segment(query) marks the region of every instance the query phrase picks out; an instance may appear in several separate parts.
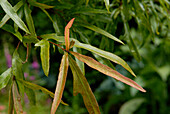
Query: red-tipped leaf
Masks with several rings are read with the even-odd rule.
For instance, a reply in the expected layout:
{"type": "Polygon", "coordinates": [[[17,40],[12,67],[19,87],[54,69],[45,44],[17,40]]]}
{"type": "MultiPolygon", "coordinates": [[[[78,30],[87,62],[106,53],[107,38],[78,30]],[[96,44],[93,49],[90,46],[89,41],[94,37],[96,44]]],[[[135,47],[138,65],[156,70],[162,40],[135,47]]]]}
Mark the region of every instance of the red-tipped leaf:
{"type": "Polygon", "coordinates": [[[76,57],[76,58],[85,63],[89,66],[97,70],[102,73],[118,80],[123,82],[124,83],[133,87],[143,92],[145,92],[147,91],[142,88],[142,87],[132,80],[124,76],[118,72],[107,66],[102,64],[90,57],[84,55],[78,54],[80,53],[72,52],[70,50],[70,53],[76,57]]]}
{"type": "Polygon", "coordinates": [[[69,49],[70,44],[69,39],[69,30],[71,27],[75,18],[71,19],[70,21],[65,28],[65,39],[66,51],[70,50],[69,49]]]}

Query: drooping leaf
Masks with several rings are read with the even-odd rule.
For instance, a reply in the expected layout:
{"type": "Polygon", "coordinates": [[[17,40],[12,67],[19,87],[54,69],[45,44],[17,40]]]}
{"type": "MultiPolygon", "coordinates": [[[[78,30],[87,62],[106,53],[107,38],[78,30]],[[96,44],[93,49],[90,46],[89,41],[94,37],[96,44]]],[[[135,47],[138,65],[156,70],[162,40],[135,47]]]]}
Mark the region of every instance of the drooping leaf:
{"type": "Polygon", "coordinates": [[[8,114],[13,114],[14,109],[14,105],[13,96],[12,89],[13,83],[10,88],[9,95],[9,99],[8,110],[8,114]]]}
{"type": "Polygon", "coordinates": [[[104,0],[106,8],[108,11],[109,13],[110,11],[109,12],[110,4],[109,0],[104,0]]]}
{"type": "Polygon", "coordinates": [[[49,42],[43,39],[44,40],[42,40],[35,44],[35,46],[40,46],[41,48],[40,56],[41,56],[42,67],[46,76],[48,76],[49,72],[49,69],[50,65],[49,64],[50,54],[49,50],[50,52],[50,46],[49,42]]]}
{"type": "MultiPolygon", "coordinates": [[[[10,19],[10,15],[9,17],[7,13],[2,19],[0,23],[0,28],[10,19]]],[[[23,4],[23,1],[19,1],[13,8],[15,12],[17,12],[23,4]]]]}
{"type": "Polygon", "coordinates": [[[35,39],[37,39],[37,35],[36,34],[33,20],[31,15],[31,11],[27,4],[25,4],[24,7],[24,11],[26,20],[29,30],[31,34],[30,33],[31,37],[33,37],[35,39]]]}
{"type": "Polygon", "coordinates": [[[118,64],[119,64],[127,70],[133,75],[136,76],[127,63],[122,59],[118,56],[112,53],[108,52],[105,51],[95,47],[88,44],[84,44],[77,41],[77,40],[73,40],[75,41],[75,45],[73,46],[85,49],[94,53],[100,56],[110,60],[118,64]]]}
{"type": "Polygon", "coordinates": [[[17,85],[15,81],[13,83],[12,89],[14,104],[14,106],[17,114],[23,114],[23,111],[21,103],[21,97],[18,91],[17,85]]]}
{"type": "Polygon", "coordinates": [[[70,50],[69,49],[70,44],[69,35],[69,30],[71,27],[75,18],[73,18],[73,20],[72,18],[66,26],[65,29],[65,39],[66,51],[70,50]]]}
{"type": "Polygon", "coordinates": [[[28,0],[29,4],[33,6],[41,8],[46,9],[54,8],[54,6],[50,6],[42,3],[37,2],[34,0],[28,0]]]}
{"type": "Polygon", "coordinates": [[[135,98],[133,99],[129,101],[128,101],[122,105],[119,111],[119,114],[133,114],[145,100],[144,98],[135,98]]]}
{"type": "Polygon", "coordinates": [[[122,75],[118,72],[114,70],[109,67],[98,62],[92,58],[84,55],[78,54],[80,53],[72,52],[70,50],[70,53],[76,57],[76,58],[85,63],[89,66],[97,70],[102,73],[118,80],[123,82],[124,83],[133,87],[143,92],[146,92],[144,89],[135,82],[132,80],[122,75]]]}
{"type": "Polygon", "coordinates": [[[31,88],[25,87],[25,90],[26,94],[28,97],[30,105],[36,105],[36,98],[35,93],[31,88]]]}
{"type": "Polygon", "coordinates": [[[14,35],[21,41],[22,41],[22,36],[20,32],[18,31],[16,32],[12,26],[8,24],[4,24],[6,25],[3,25],[2,29],[8,32],[13,34],[14,35]]]}
{"type": "Polygon", "coordinates": [[[125,44],[123,42],[114,36],[109,33],[105,31],[100,28],[97,27],[93,25],[87,24],[79,24],[79,25],[94,31],[106,36],[109,38],[122,44],[125,44]]]}
{"type": "Polygon", "coordinates": [[[5,71],[5,72],[0,75],[0,90],[5,87],[6,87],[7,83],[8,85],[9,79],[10,79],[12,75],[11,68],[9,68],[9,69],[5,71]]]}
{"type": "MultiPolygon", "coordinates": [[[[71,38],[70,39],[71,42],[73,40],[75,42],[74,46],[76,47],[85,49],[94,53],[100,56],[110,60],[118,64],[119,64],[127,70],[133,75],[136,76],[127,63],[122,59],[118,56],[112,53],[108,52],[105,51],[90,45],[91,44],[88,44],[80,43],[78,40],[71,38]]],[[[58,36],[55,34],[47,34],[45,35],[41,35],[41,37],[47,40],[47,39],[51,39],[55,40],[59,42],[64,42],[63,37],[64,36],[58,36]]],[[[109,62],[107,61],[106,61],[104,62],[109,62]]]]}
{"type": "MultiPolygon", "coordinates": [[[[84,63],[76,58],[75,59],[77,64],[81,70],[83,74],[84,76],[85,74],[85,68],[84,63]]],[[[81,53],[81,49],[74,47],[73,46],[73,51],[79,53],[81,53]]]]}
{"type": "Polygon", "coordinates": [[[52,102],[51,114],[55,114],[56,111],[61,101],[62,96],[64,89],[67,75],[69,63],[68,62],[68,53],[65,53],[62,58],[62,60],[60,66],[59,72],[58,79],[55,92],[53,103],[52,102]]]}
{"type": "MultiPolygon", "coordinates": [[[[16,49],[13,54],[12,63],[12,72],[15,77],[23,80],[24,78],[23,70],[22,69],[22,64],[23,66],[22,61],[23,60],[21,60],[17,51],[16,49]]],[[[18,82],[17,82],[19,89],[19,91],[22,97],[24,97],[24,87],[22,83],[18,82]]]]}
{"type": "MultiPolygon", "coordinates": [[[[45,88],[30,82],[19,79],[17,79],[17,81],[22,83],[22,84],[28,88],[36,90],[40,90],[44,93],[50,95],[53,99],[54,97],[54,93],[53,93],[45,88]]],[[[61,103],[65,105],[69,105],[65,103],[64,103],[61,99],[61,103]]]]}
{"type": "Polygon", "coordinates": [[[0,5],[1,5],[3,9],[12,20],[24,31],[29,34],[30,33],[27,27],[24,23],[19,17],[16,12],[11,5],[7,0],[2,0],[0,1],[0,5]]]}
{"type": "Polygon", "coordinates": [[[78,94],[79,92],[82,95],[85,105],[87,109],[90,114],[100,114],[100,112],[98,104],[92,91],[85,77],[82,73],[76,62],[70,57],[72,56],[69,56],[69,64],[73,74],[73,94],[74,96],[78,94]]]}

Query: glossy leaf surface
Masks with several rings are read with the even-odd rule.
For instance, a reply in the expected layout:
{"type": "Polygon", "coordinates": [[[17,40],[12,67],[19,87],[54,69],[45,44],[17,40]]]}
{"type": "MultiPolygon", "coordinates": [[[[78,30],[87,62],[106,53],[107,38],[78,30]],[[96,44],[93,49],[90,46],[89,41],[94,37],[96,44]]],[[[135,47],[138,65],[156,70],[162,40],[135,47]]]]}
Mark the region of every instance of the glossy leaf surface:
{"type": "Polygon", "coordinates": [[[66,25],[65,30],[65,41],[66,49],[68,52],[70,44],[69,35],[69,30],[71,27],[75,18],[71,19],[73,20],[69,20],[71,21],[66,25]]]}
{"type": "Polygon", "coordinates": [[[2,0],[0,1],[0,5],[1,5],[3,9],[8,15],[21,29],[27,33],[30,33],[27,27],[24,23],[19,17],[16,12],[11,5],[7,0],[2,0]]]}
{"type": "Polygon", "coordinates": [[[34,0],[28,0],[29,3],[33,6],[41,8],[46,9],[54,8],[54,6],[50,6],[42,3],[37,2],[34,0]]]}
{"type": "Polygon", "coordinates": [[[109,38],[122,44],[124,44],[122,41],[117,38],[106,31],[93,25],[85,24],[81,24],[79,25],[89,29],[99,33],[103,35],[108,37],[109,38]]]}
{"type": "Polygon", "coordinates": [[[118,72],[114,70],[109,67],[98,62],[92,58],[84,55],[82,55],[78,53],[74,52],[69,52],[72,54],[78,59],[83,62],[87,64],[89,66],[97,70],[102,73],[118,80],[123,82],[124,83],[133,87],[143,92],[146,92],[142,87],[132,80],[122,75],[118,72]]]}
{"type": "Polygon", "coordinates": [[[0,75],[0,90],[5,87],[6,87],[7,83],[8,85],[9,79],[10,79],[12,75],[11,68],[9,68],[9,69],[5,71],[5,72],[0,75]]]}
{"type": "Polygon", "coordinates": [[[55,92],[53,103],[52,102],[51,114],[55,114],[56,111],[59,105],[60,104],[64,89],[67,75],[69,63],[68,62],[68,53],[65,53],[62,58],[62,60],[60,66],[58,78],[55,92]]]}
{"type": "MultiPolygon", "coordinates": [[[[15,77],[23,80],[24,79],[24,75],[22,69],[22,64],[23,66],[22,61],[23,60],[21,60],[17,51],[16,49],[13,54],[12,63],[12,72],[15,77]]],[[[19,82],[17,82],[19,89],[19,91],[22,97],[24,97],[24,88],[23,84],[22,84],[19,82]]]]}
{"type": "MultiPolygon", "coordinates": [[[[10,15],[9,17],[7,13],[2,19],[0,23],[0,28],[10,19],[10,15]]],[[[19,1],[13,8],[15,12],[17,12],[23,4],[23,1],[19,1]]]]}
{"type": "Polygon", "coordinates": [[[49,69],[50,65],[49,66],[50,62],[49,64],[50,56],[50,51],[49,53],[50,49],[50,45],[49,42],[45,40],[42,40],[40,41],[34,45],[36,46],[40,46],[41,48],[40,56],[41,56],[42,67],[44,72],[47,77],[49,73],[49,69]]]}
{"type": "MultiPolygon", "coordinates": [[[[19,79],[16,80],[22,83],[22,84],[28,88],[36,90],[40,90],[44,93],[50,95],[53,99],[54,97],[54,93],[50,91],[45,88],[30,82],[19,79]]],[[[69,104],[67,104],[62,101],[61,102],[62,104],[67,105],[69,104]]]]}
{"type": "Polygon", "coordinates": [[[100,114],[100,112],[98,104],[94,95],[85,77],[81,71],[77,64],[71,57],[70,55],[69,57],[69,64],[72,71],[73,77],[73,94],[74,96],[78,94],[79,92],[82,96],[84,101],[84,103],[87,109],[90,114],[100,114]]]}

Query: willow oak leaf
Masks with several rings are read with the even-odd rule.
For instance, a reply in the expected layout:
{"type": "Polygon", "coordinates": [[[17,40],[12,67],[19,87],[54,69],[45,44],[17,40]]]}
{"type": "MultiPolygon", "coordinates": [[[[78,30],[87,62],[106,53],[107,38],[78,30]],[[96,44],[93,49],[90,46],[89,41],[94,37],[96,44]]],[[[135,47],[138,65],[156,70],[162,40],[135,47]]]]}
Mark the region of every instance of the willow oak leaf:
{"type": "Polygon", "coordinates": [[[105,65],[102,64],[90,57],[84,55],[78,54],[80,53],[72,52],[70,50],[70,53],[76,57],[76,58],[85,63],[89,66],[97,70],[102,73],[118,80],[123,82],[124,83],[133,87],[143,92],[145,92],[147,91],[142,88],[142,87],[132,80],[124,76],[118,72],[105,65]]]}
{"type": "Polygon", "coordinates": [[[64,89],[67,75],[69,63],[68,62],[68,53],[65,53],[62,58],[60,66],[58,79],[55,92],[53,103],[52,102],[51,114],[55,114],[56,111],[61,101],[62,96],[64,89]]]}

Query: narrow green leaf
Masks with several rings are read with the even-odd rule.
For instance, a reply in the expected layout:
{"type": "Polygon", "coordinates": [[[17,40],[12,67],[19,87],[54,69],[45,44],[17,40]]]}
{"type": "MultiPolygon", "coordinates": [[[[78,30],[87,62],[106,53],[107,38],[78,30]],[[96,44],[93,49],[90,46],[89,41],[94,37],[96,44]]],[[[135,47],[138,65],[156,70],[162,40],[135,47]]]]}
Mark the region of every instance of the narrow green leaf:
{"type": "Polygon", "coordinates": [[[108,52],[105,51],[95,47],[88,44],[84,44],[77,41],[77,40],[73,40],[75,41],[75,45],[73,46],[85,49],[94,53],[100,56],[110,60],[118,64],[119,64],[127,70],[133,75],[136,76],[127,63],[122,59],[118,56],[112,53],[108,52]]]}
{"type": "Polygon", "coordinates": [[[6,87],[7,83],[8,85],[9,79],[10,79],[12,75],[11,68],[9,68],[9,69],[5,71],[5,72],[0,75],[0,90],[5,87],[6,87]]]}
{"type": "MultiPolygon", "coordinates": [[[[85,68],[84,63],[76,58],[75,59],[77,64],[81,70],[83,74],[84,76],[85,74],[85,68]]],[[[74,47],[73,46],[73,51],[78,53],[82,53],[81,50],[81,49],[74,47]]]]}
{"type": "MultiPolygon", "coordinates": [[[[0,23],[0,29],[10,18],[7,13],[3,18],[0,23]]],[[[23,1],[19,1],[13,8],[15,12],[17,12],[23,4],[23,1]]]]}
{"type": "Polygon", "coordinates": [[[33,20],[31,15],[31,11],[27,4],[25,4],[24,7],[24,11],[27,24],[30,31],[31,35],[34,39],[37,39],[37,35],[36,34],[33,20]]]}
{"type": "MultiPolygon", "coordinates": [[[[22,61],[23,60],[21,60],[17,51],[16,49],[13,54],[12,63],[12,72],[15,77],[23,80],[24,78],[23,70],[22,69],[22,64],[23,66],[22,61]]],[[[24,97],[24,88],[23,84],[22,84],[19,82],[17,82],[19,89],[19,91],[22,97],[24,97]]]]}
{"type": "Polygon", "coordinates": [[[24,23],[19,17],[16,12],[15,10],[14,12],[14,10],[10,3],[6,0],[1,0],[0,2],[0,6],[1,5],[3,9],[14,22],[24,31],[29,34],[30,33],[28,29],[27,28],[27,27],[24,23]]]}
{"type": "Polygon", "coordinates": [[[25,87],[25,91],[28,97],[30,104],[31,105],[36,105],[36,98],[35,93],[31,88],[25,87]]]}
{"type": "Polygon", "coordinates": [[[130,100],[122,105],[119,111],[119,114],[133,114],[145,100],[144,98],[135,98],[131,100],[130,100]]]}
{"type": "Polygon", "coordinates": [[[82,73],[76,62],[70,57],[72,56],[69,56],[69,64],[71,68],[73,75],[74,82],[73,83],[73,94],[74,96],[78,94],[79,92],[82,95],[85,105],[87,109],[90,114],[100,114],[100,112],[98,104],[92,91],[85,77],[82,73]]]}
{"type": "MultiPolygon", "coordinates": [[[[22,83],[22,84],[28,88],[36,90],[40,90],[44,93],[50,95],[53,99],[54,97],[54,93],[53,93],[45,88],[42,87],[33,83],[19,79],[17,79],[17,81],[22,83]]],[[[67,105],[69,104],[63,103],[65,102],[61,101],[62,104],[67,105]]]]}
{"type": "Polygon", "coordinates": [[[18,90],[16,82],[14,80],[13,84],[12,89],[14,104],[14,106],[17,114],[23,114],[23,111],[21,103],[21,98],[19,93],[18,90]]]}
{"type": "Polygon", "coordinates": [[[29,4],[33,6],[41,8],[46,9],[54,8],[54,6],[50,6],[42,3],[37,2],[34,0],[28,0],[29,4]]]}
{"type": "Polygon", "coordinates": [[[110,12],[109,10],[110,6],[110,4],[109,0],[104,0],[107,11],[110,12]]]}
{"type": "Polygon", "coordinates": [[[93,25],[85,24],[81,24],[79,25],[89,29],[99,33],[106,36],[111,39],[123,44],[125,44],[123,42],[114,36],[109,33],[105,31],[100,28],[97,27],[93,25]]]}
{"type": "Polygon", "coordinates": [[[46,76],[48,76],[49,72],[49,70],[50,64],[49,66],[50,62],[49,64],[50,56],[50,51],[49,53],[50,49],[50,45],[49,42],[43,39],[44,40],[42,40],[35,44],[35,46],[40,46],[41,48],[40,56],[41,56],[42,67],[46,76]]]}
{"type": "Polygon", "coordinates": [[[59,74],[57,83],[54,97],[53,104],[52,102],[51,114],[55,114],[56,111],[61,101],[62,96],[64,89],[67,75],[69,63],[68,62],[68,53],[65,53],[62,58],[60,66],[59,74]]]}
{"type": "Polygon", "coordinates": [[[123,82],[124,83],[133,87],[143,92],[146,92],[144,89],[135,82],[132,80],[122,75],[118,72],[114,70],[109,67],[98,62],[92,58],[84,55],[82,55],[78,53],[74,52],[69,52],[72,54],[78,59],[83,62],[87,64],[89,66],[97,70],[102,73],[118,80],[123,82]]]}
{"type": "Polygon", "coordinates": [[[73,23],[75,18],[73,18],[73,20],[72,18],[66,26],[65,29],[65,41],[66,51],[69,51],[70,42],[69,37],[69,30],[71,27],[73,23]]]}
{"type": "MultiPolygon", "coordinates": [[[[123,67],[127,70],[133,75],[136,76],[127,63],[122,59],[118,56],[112,53],[108,52],[105,51],[90,45],[91,44],[87,44],[81,43],[77,40],[72,38],[70,38],[70,41],[74,40],[73,41],[75,42],[74,46],[80,48],[87,49],[85,50],[91,51],[91,52],[96,54],[107,59],[111,60],[111,61],[121,65],[123,67]]],[[[45,35],[41,35],[42,38],[47,39],[53,39],[59,42],[64,42],[63,37],[64,36],[58,36],[55,34],[47,34],[45,35]]],[[[108,63],[110,62],[106,61],[104,61],[108,63]]]]}
{"type": "Polygon", "coordinates": [[[22,36],[19,31],[15,32],[14,28],[10,25],[9,24],[5,24],[2,28],[4,30],[14,35],[21,41],[22,41],[22,36]]]}
{"type": "Polygon", "coordinates": [[[10,88],[9,95],[9,99],[8,110],[8,114],[13,114],[14,109],[14,105],[13,96],[12,89],[13,83],[10,88]]]}

